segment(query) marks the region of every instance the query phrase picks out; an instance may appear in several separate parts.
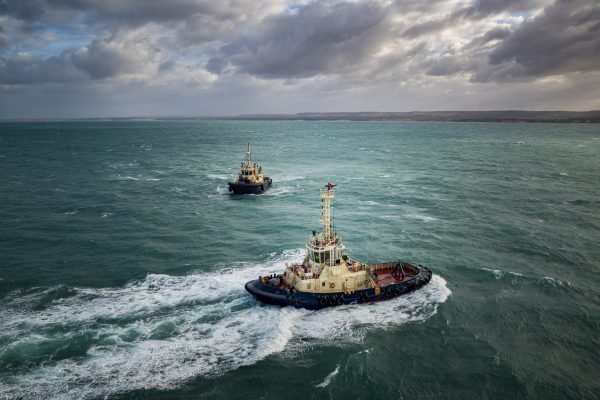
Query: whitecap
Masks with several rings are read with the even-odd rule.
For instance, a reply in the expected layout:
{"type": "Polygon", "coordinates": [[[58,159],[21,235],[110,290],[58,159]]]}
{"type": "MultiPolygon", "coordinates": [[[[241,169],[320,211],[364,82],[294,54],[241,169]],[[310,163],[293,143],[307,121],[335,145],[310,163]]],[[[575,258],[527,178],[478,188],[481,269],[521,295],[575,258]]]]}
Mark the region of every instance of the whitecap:
{"type": "Polygon", "coordinates": [[[131,176],[127,176],[121,177],[123,176],[118,175],[117,179],[122,180],[130,180],[139,181],[140,179],[136,177],[131,176]]]}
{"type": "Polygon", "coordinates": [[[359,201],[359,205],[360,204],[371,206],[379,206],[382,204],[375,201],[369,200],[367,201],[359,201]]]}
{"type": "Polygon", "coordinates": [[[226,195],[230,194],[228,187],[217,186],[217,187],[214,193],[212,194],[222,195],[226,195]]]}
{"type": "Polygon", "coordinates": [[[500,279],[504,276],[504,272],[498,269],[480,268],[480,270],[489,272],[493,274],[495,278],[496,279],[500,279]]]}
{"type": "Polygon", "coordinates": [[[292,176],[286,176],[278,177],[276,178],[277,182],[286,182],[304,179],[306,178],[303,176],[298,175],[294,175],[292,176]]]}
{"type": "Polygon", "coordinates": [[[547,276],[539,279],[539,282],[545,285],[555,287],[563,287],[570,286],[570,282],[567,281],[565,282],[557,278],[547,276]]]}
{"type": "Polygon", "coordinates": [[[216,174],[209,174],[208,173],[207,178],[214,180],[228,180],[230,177],[228,175],[216,174]]]}
{"type": "Polygon", "coordinates": [[[269,196],[278,196],[293,193],[295,190],[295,188],[290,186],[279,186],[270,189],[264,193],[264,195],[269,196]]]}
{"type": "Polygon", "coordinates": [[[408,213],[410,214],[406,214],[405,217],[415,219],[420,220],[424,222],[429,222],[437,220],[437,218],[423,214],[419,213],[408,213]]]}
{"type": "Polygon", "coordinates": [[[324,380],[324,381],[319,384],[315,385],[315,387],[320,388],[328,387],[334,377],[339,373],[340,365],[338,364],[335,369],[335,370],[328,374],[324,380]]]}

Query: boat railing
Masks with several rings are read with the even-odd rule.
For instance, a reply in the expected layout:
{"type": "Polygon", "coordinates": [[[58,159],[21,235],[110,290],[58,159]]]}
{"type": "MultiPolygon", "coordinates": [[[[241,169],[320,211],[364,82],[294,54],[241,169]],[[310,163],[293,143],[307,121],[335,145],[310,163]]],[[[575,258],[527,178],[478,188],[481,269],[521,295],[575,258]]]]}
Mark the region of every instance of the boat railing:
{"type": "Polygon", "coordinates": [[[313,279],[318,279],[320,275],[313,272],[311,272],[305,269],[305,267],[301,266],[294,266],[293,265],[292,270],[295,275],[302,280],[313,279]]]}
{"type": "Polygon", "coordinates": [[[396,267],[398,263],[396,262],[384,262],[386,263],[369,264],[369,267],[373,270],[375,271],[380,270],[394,268],[396,267]]]}
{"type": "Polygon", "coordinates": [[[384,262],[386,263],[369,264],[369,267],[374,271],[390,269],[395,269],[400,267],[400,273],[408,275],[416,275],[418,272],[418,268],[411,264],[403,262],[384,262]]]}

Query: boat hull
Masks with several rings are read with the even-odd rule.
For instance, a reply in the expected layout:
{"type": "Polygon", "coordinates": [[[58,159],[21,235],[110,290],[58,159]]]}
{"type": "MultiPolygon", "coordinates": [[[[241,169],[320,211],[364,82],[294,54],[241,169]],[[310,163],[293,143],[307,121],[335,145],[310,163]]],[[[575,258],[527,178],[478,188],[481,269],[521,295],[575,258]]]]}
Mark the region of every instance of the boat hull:
{"type": "Polygon", "coordinates": [[[260,194],[266,191],[271,187],[272,183],[272,178],[265,178],[264,183],[260,184],[249,183],[237,182],[228,182],[229,187],[229,191],[235,194],[260,194]]]}
{"type": "MultiPolygon", "coordinates": [[[[351,293],[337,292],[318,293],[291,291],[283,287],[263,283],[260,278],[246,283],[245,289],[258,300],[264,303],[281,306],[289,306],[314,310],[335,306],[347,304],[368,303],[382,301],[391,299],[413,291],[425,285],[431,280],[432,274],[428,268],[424,267],[419,267],[419,273],[409,279],[382,287],[378,295],[374,288],[356,291],[351,293]]],[[[271,277],[275,279],[282,277],[281,275],[271,277]]]]}

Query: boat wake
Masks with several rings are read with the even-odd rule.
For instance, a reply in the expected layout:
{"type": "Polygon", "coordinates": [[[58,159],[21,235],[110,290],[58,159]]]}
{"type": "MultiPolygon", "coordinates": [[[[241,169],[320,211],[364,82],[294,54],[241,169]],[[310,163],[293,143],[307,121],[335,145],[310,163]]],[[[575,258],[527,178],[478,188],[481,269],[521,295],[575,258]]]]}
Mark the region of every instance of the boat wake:
{"type": "Polygon", "coordinates": [[[3,301],[0,311],[0,377],[0,398],[53,398],[76,399],[102,397],[132,390],[153,388],[164,389],[175,387],[190,378],[222,374],[245,365],[253,364],[284,349],[294,350],[309,345],[336,345],[361,341],[370,330],[383,329],[413,321],[423,321],[435,314],[438,305],[451,295],[444,279],[435,275],[430,284],[415,292],[389,301],[376,304],[343,306],[315,312],[295,309],[261,305],[245,292],[243,283],[258,276],[280,271],[286,262],[297,261],[305,252],[299,249],[272,256],[260,265],[240,264],[219,268],[219,272],[200,272],[185,276],[151,275],[122,287],[97,289],[59,287],[11,293],[3,301]]]}

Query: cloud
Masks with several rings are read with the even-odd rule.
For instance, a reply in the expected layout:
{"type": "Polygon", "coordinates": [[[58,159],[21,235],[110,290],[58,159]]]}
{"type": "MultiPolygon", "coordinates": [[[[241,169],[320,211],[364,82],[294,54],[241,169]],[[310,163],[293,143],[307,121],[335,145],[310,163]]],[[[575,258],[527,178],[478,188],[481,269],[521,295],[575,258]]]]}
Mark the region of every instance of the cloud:
{"type": "Polygon", "coordinates": [[[0,83],[13,85],[26,84],[36,84],[52,82],[68,82],[81,81],[85,79],[85,74],[73,67],[69,54],[63,54],[58,57],[42,58],[26,53],[20,53],[8,59],[0,60],[0,83]]]}
{"type": "Polygon", "coordinates": [[[0,15],[8,15],[23,20],[38,20],[44,13],[45,9],[45,5],[43,1],[27,0],[4,0],[0,2],[0,15]]]}
{"type": "MultiPolygon", "coordinates": [[[[156,106],[158,112],[185,106],[174,99],[182,93],[193,111],[194,97],[203,105],[202,110],[218,113],[218,107],[238,107],[219,114],[240,112],[301,111],[316,106],[344,108],[402,110],[396,107],[442,108],[443,101],[450,101],[453,107],[491,107],[495,98],[486,93],[503,93],[496,102],[506,108],[512,93],[533,106],[559,104],[560,93],[573,104],[597,104],[589,93],[575,101],[577,91],[599,86],[600,64],[600,5],[597,0],[367,0],[224,0],[0,0],[0,104],[10,104],[7,95],[36,104],[51,87],[54,101],[68,103],[67,110],[83,110],[84,104],[73,107],[73,97],[85,102],[89,95],[74,97],[74,93],[120,96],[133,102],[148,102],[129,107],[138,113],[156,106]],[[547,85],[555,87],[555,104],[527,90],[543,93],[547,85]],[[162,107],[156,105],[162,101],[171,103],[162,107]]],[[[100,102],[103,110],[109,110],[113,102],[100,102]]]]}
{"type": "Polygon", "coordinates": [[[67,49],[57,56],[44,57],[25,52],[21,52],[7,57],[0,58],[0,83],[9,84],[33,84],[55,82],[83,82],[87,80],[101,80],[129,74],[136,76],[140,76],[156,70],[161,58],[160,52],[151,51],[152,44],[147,42],[138,40],[132,35],[127,35],[101,39],[96,39],[86,45],[67,49]]]}
{"type": "Polygon", "coordinates": [[[357,3],[343,3],[315,2],[299,9],[296,13],[276,16],[267,19],[251,34],[243,36],[223,47],[217,53],[207,64],[207,69],[219,74],[228,63],[239,71],[266,78],[303,78],[323,74],[341,73],[354,68],[367,60],[377,52],[390,27],[387,8],[375,2],[357,3]]]}
{"type": "Polygon", "coordinates": [[[96,40],[88,46],[77,49],[71,56],[74,65],[79,69],[87,73],[93,79],[102,79],[124,73],[135,71],[136,66],[140,61],[132,54],[125,49],[108,41],[96,40]]]}
{"type": "Polygon", "coordinates": [[[523,23],[493,49],[489,55],[489,66],[477,72],[474,77],[474,81],[505,81],[598,70],[600,65],[600,5],[594,0],[558,0],[536,17],[523,23]]]}

